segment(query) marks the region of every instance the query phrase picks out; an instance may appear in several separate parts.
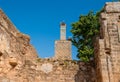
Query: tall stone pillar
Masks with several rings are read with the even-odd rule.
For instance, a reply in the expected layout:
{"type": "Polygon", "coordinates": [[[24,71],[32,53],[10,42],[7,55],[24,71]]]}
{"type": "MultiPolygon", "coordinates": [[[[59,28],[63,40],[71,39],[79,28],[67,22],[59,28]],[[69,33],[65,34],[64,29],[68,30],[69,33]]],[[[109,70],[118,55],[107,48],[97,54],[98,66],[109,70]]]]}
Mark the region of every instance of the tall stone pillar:
{"type": "Polygon", "coordinates": [[[101,14],[100,21],[101,26],[100,29],[100,36],[96,43],[98,43],[95,45],[95,51],[94,49],[95,53],[96,67],[96,75],[98,79],[96,79],[96,82],[120,82],[120,2],[110,2],[106,3],[106,4],[104,8],[104,10],[101,14]],[[97,46],[99,47],[96,48],[96,46],[97,46]]]}

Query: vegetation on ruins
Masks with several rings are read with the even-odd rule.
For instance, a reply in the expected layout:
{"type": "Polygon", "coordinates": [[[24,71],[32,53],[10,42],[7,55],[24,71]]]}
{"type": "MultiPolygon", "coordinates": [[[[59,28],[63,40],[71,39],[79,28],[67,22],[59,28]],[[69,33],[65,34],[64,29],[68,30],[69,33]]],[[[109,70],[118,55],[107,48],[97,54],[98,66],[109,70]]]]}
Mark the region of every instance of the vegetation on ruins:
{"type": "Polygon", "coordinates": [[[94,36],[99,34],[99,26],[100,28],[99,20],[99,16],[100,12],[94,13],[91,11],[86,15],[80,15],[79,20],[76,22],[72,23],[72,27],[71,31],[73,35],[72,40],[73,45],[77,48],[77,56],[81,61],[85,61],[86,62],[90,60],[93,56],[94,51],[93,48],[93,40],[94,36]]]}

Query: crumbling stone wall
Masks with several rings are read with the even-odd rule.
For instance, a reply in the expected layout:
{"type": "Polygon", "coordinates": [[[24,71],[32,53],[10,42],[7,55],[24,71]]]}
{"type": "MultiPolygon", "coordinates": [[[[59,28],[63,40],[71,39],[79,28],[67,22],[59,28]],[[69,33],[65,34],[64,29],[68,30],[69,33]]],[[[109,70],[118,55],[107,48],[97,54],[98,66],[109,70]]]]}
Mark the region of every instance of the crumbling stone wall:
{"type": "Polygon", "coordinates": [[[94,64],[95,66],[94,61],[91,61],[89,62],[84,63],[86,62],[78,62],[79,68],[79,69],[76,75],[75,76],[75,82],[95,82],[96,78],[95,68],[93,67],[95,67],[94,64]]]}
{"type": "Polygon", "coordinates": [[[4,79],[4,78],[15,79],[19,78],[18,74],[19,74],[23,67],[25,63],[25,61],[28,57],[28,60],[35,60],[33,59],[37,58],[37,54],[35,50],[29,42],[30,40],[29,36],[26,35],[19,32],[15,27],[4,13],[0,10],[0,80],[1,80],[0,82],[10,82],[6,80],[8,79],[4,79]]]}
{"type": "Polygon", "coordinates": [[[95,82],[95,71],[93,66],[92,65],[93,62],[90,63],[80,62],[69,60],[64,61],[62,60],[45,59],[41,59],[39,58],[34,61],[29,60],[25,60],[25,63],[24,64],[20,69],[16,70],[16,67],[12,69],[7,73],[3,75],[0,76],[0,82],[95,82]],[[7,74],[10,73],[11,77],[7,74]]]}
{"type": "Polygon", "coordinates": [[[37,76],[39,81],[44,82],[75,82],[75,76],[77,73],[77,72],[79,69],[78,65],[76,61],[71,61],[65,60],[67,61],[58,60],[44,59],[38,59],[37,68],[37,70],[39,74],[39,76],[37,76]]]}
{"type": "Polygon", "coordinates": [[[101,14],[100,21],[101,25],[100,30],[100,37],[97,38],[95,46],[95,52],[96,68],[96,75],[97,77],[96,82],[120,82],[120,55],[119,57],[120,53],[120,2],[108,2],[110,3],[106,3],[106,6],[105,4],[104,10],[101,14]]]}
{"type": "MultiPolygon", "coordinates": [[[[65,56],[61,53],[58,54],[59,58],[43,59],[37,57],[37,54],[35,50],[32,45],[31,46],[29,42],[31,38],[27,35],[20,33],[10,21],[6,15],[0,10],[0,82],[120,82],[120,55],[119,57],[120,51],[120,2],[110,2],[105,4],[104,11],[101,13],[100,20],[101,25],[100,30],[100,36],[96,38],[95,46],[94,50],[95,56],[95,66],[93,61],[88,63],[81,62],[77,62],[72,60],[65,60],[64,57],[61,59],[59,59],[62,55],[65,56]],[[94,71],[94,66],[96,68],[94,71]]],[[[70,59],[71,57],[69,52],[70,52],[71,43],[68,40],[68,44],[65,45],[65,48],[69,51],[65,52],[70,56],[66,59],[70,59]]],[[[63,44],[64,46],[64,41],[63,40],[62,45],[59,42],[57,46],[56,44],[56,48],[61,48],[63,44]]],[[[62,52],[63,49],[61,49],[60,52],[62,52]]]]}
{"type": "Polygon", "coordinates": [[[30,46],[30,37],[27,35],[20,33],[10,21],[6,15],[0,10],[0,82],[94,82],[95,78],[95,74],[94,67],[90,64],[89,63],[79,62],[71,60],[71,42],[66,40],[67,41],[58,41],[58,44],[56,45],[57,51],[60,51],[59,55],[58,54],[59,58],[58,58],[42,59],[37,57],[37,54],[35,50],[31,44],[30,46]],[[66,53],[69,57],[66,58],[66,55],[62,54],[66,52],[66,53]],[[63,49],[59,50],[57,49],[59,48],[65,48],[65,50],[63,49]],[[60,57],[60,56],[64,56],[65,57],[61,58],[60,57]],[[63,50],[63,52],[61,51],[63,50]]]}

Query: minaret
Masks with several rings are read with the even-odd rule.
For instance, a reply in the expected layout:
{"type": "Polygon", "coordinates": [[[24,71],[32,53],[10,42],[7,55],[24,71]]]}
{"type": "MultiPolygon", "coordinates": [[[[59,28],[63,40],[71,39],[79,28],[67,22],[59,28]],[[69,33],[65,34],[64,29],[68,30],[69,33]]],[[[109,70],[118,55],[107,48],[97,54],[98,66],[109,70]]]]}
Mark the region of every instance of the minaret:
{"type": "Polygon", "coordinates": [[[66,40],[66,24],[63,22],[61,22],[60,25],[60,40],[55,41],[55,59],[62,60],[71,60],[72,59],[71,56],[71,41],[66,40]]]}
{"type": "Polygon", "coordinates": [[[66,40],[66,24],[63,22],[61,22],[60,27],[60,40],[66,40]]]}

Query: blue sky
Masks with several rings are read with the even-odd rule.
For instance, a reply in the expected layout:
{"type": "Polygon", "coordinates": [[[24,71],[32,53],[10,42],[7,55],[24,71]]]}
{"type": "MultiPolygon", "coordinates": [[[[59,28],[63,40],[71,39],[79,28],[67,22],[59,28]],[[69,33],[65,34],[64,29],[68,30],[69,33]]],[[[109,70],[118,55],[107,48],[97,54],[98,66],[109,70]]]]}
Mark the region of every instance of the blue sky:
{"type": "MultiPolygon", "coordinates": [[[[67,37],[72,36],[72,35],[70,32],[71,27],[71,23],[77,21],[79,18],[80,14],[86,14],[91,10],[95,11],[95,12],[100,10],[105,4],[105,2],[109,2],[113,0],[0,0],[0,7],[7,15],[18,29],[22,32],[29,35],[31,38],[31,44],[33,44],[37,51],[40,57],[44,58],[45,57],[50,57],[54,56],[54,41],[59,39],[60,32],[59,31],[59,25],[61,21],[65,21],[65,22],[67,25],[67,37]]],[[[74,47],[72,47],[72,51],[73,59],[76,59],[76,48],[74,47]]]]}

